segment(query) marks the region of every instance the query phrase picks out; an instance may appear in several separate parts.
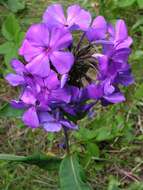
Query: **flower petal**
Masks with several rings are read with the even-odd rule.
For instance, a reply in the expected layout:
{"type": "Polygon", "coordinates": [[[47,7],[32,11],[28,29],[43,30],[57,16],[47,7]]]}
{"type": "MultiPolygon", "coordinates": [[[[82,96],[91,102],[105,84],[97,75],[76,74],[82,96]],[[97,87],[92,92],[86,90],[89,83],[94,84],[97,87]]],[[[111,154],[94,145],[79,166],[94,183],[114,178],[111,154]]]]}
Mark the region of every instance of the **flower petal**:
{"type": "Polygon", "coordinates": [[[125,98],[123,94],[119,92],[115,93],[114,93],[108,96],[104,96],[104,97],[108,102],[115,103],[119,103],[125,101],[125,98]]]}
{"type": "Polygon", "coordinates": [[[106,79],[106,81],[104,81],[104,93],[105,95],[109,95],[113,93],[115,91],[115,87],[111,84],[111,80],[110,79],[106,79]]]}
{"type": "Polygon", "coordinates": [[[33,44],[31,45],[42,46],[48,46],[49,44],[49,30],[46,24],[42,23],[38,23],[40,24],[33,24],[29,29],[26,34],[26,39],[31,43],[33,44]]]}
{"type": "Polygon", "coordinates": [[[16,86],[24,84],[25,81],[24,80],[23,76],[17,75],[18,74],[14,74],[10,73],[12,74],[8,74],[5,78],[9,83],[10,84],[13,86],[16,86]]]}
{"type": "Polygon", "coordinates": [[[26,106],[24,102],[15,100],[12,100],[10,103],[11,106],[18,109],[22,109],[26,108],[26,106]]]}
{"type": "Polygon", "coordinates": [[[68,78],[68,74],[63,74],[61,77],[61,88],[63,88],[67,82],[68,78]]]}
{"type": "Polygon", "coordinates": [[[89,29],[86,33],[86,35],[89,41],[99,40],[100,39],[104,39],[106,34],[107,26],[107,24],[104,18],[105,17],[99,16],[95,18],[92,24],[91,28],[89,28],[89,29]]]}
{"type": "Polygon", "coordinates": [[[30,61],[35,57],[42,53],[43,52],[43,48],[41,47],[32,46],[30,42],[29,41],[25,39],[22,44],[21,48],[19,50],[19,55],[24,56],[25,59],[27,59],[25,60],[29,62],[30,61]]]}
{"type": "Polygon", "coordinates": [[[71,29],[73,25],[76,25],[76,28],[73,29],[78,29],[87,30],[87,29],[89,26],[91,22],[91,16],[89,12],[84,10],[85,9],[80,9],[82,8],[78,5],[74,5],[70,6],[67,10],[67,24],[69,25],[69,29],[71,26],[71,29]]]}
{"type": "Polygon", "coordinates": [[[44,54],[40,54],[40,55],[35,57],[30,63],[26,65],[26,69],[31,73],[35,75],[37,75],[41,77],[45,77],[49,75],[50,69],[49,61],[48,56],[47,56],[43,53],[44,54]]]}
{"type": "Polygon", "coordinates": [[[60,80],[59,82],[57,75],[54,71],[51,70],[48,76],[44,81],[45,85],[48,89],[52,89],[53,90],[57,88],[60,84],[60,80]]]}
{"type": "Polygon", "coordinates": [[[11,64],[12,68],[17,72],[15,73],[22,75],[24,71],[25,72],[26,72],[25,67],[22,62],[16,59],[13,59],[11,62],[11,64]]]}
{"type": "Polygon", "coordinates": [[[76,125],[72,122],[66,120],[62,120],[59,122],[63,125],[61,126],[64,126],[70,129],[78,129],[78,126],[76,125]]]}
{"type": "Polygon", "coordinates": [[[128,60],[128,58],[131,52],[131,49],[129,48],[124,48],[116,50],[112,57],[112,60],[120,62],[127,62],[128,60]]]}
{"type": "Polygon", "coordinates": [[[103,90],[101,86],[100,85],[90,84],[87,88],[88,96],[89,98],[97,100],[103,96],[103,90]]]}
{"type": "Polygon", "coordinates": [[[24,91],[20,98],[24,103],[30,105],[34,105],[36,101],[35,95],[33,93],[31,88],[29,87],[27,87],[24,91]]]}
{"type": "Polygon", "coordinates": [[[115,41],[122,41],[128,38],[128,34],[126,25],[124,21],[125,20],[121,20],[121,19],[117,21],[115,28],[115,41]]]}
{"type": "Polygon", "coordinates": [[[123,84],[121,85],[127,86],[133,83],[134,83],[134,77],[132,75],[130,70],[125,71],[119,72],[118,76],[117,74],[117,79],[116,79],[118,83],[123,84]]]}
{"type": "Polygon", "coordinates": [[[56,122],[47,122],[49,123],[44,123],[43,125],[44,129],[48,132],[58,132],[62,129],[62,125],[60,123],[56,122]]]}
{"type": "Polygon", "coordinates": [[[133,42],[133,39],[129,36],[128,38],[121,43],[118,44],[116,48],[117,50],[120,49],[125,48],[129,48],[133,42]]]}
{"type": "Polygon", "coordinates": [[[37,128],[39,126],[39,122],[38,115],[37,115],[35,107],[32,107],[30,108],[24,113],[23,118],[22,117],[24,123],[30,127],[35,128],[37,128]]]}
{"type": "Polygon", "coordinates": [[[43,16],[43,20],[45,24],[46,23],[50,29],[51,28],[54,26],[61,27],[65,24],[66,24],[66,20],[64,15],[64,11],[61,5],[59,4],[54,4],[50,6],[49,5],[45,12],[43,16]]]}
{"type": "Polygon", "coordinates": [[[57,89],[52,91],[50,96],[50,100],[53,102],[56,102],[54,101],[59,102],[64,102],[69,103],[71,99],[71,92],[69,88],[59,88],[57,89]]]}
{"type": "Polygon", "coordinates": [[[50,43],[49,45],[52,49],[57,50],[61,49],[66,48],[70,45],[72,41],[72,37],[71,33],[67,30],[65,29],[57,28],[53,27],[55,28],[52,28],[51,32],[50,43]]]}
{"type": "Polygon", "coordinates": [[[63,74],[68,73],[70,70],[74,62],[74,55],[73,57],[72,53],[68,52],[55,51],[50,57],[52,63],[58,72],[58,73],[63,74]]]}

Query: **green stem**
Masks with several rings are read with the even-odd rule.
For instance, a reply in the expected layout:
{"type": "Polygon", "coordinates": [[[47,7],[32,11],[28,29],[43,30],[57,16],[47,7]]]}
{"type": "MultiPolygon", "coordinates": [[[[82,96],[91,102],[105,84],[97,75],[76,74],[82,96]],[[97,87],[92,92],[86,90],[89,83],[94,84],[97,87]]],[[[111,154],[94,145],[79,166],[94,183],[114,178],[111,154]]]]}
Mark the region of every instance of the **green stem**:
{"type": "Polygon", "coordinates": [[[69,143],[68,132],[66,128],[64,126],[63,128],[64,130],[65,142],[67,155],[71,154],[70,153],[69,143]]]}

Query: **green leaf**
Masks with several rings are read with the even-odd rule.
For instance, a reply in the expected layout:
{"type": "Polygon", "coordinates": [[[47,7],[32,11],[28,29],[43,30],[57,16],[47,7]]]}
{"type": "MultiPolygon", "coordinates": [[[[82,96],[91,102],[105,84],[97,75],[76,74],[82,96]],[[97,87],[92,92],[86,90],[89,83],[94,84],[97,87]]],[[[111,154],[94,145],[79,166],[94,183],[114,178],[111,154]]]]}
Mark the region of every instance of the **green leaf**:
{"type": "Polygon", "coordinates": [[[137,0],[119,0],[121,1],[116,1],[116,4],[117,6],[122,8],[127,7],[133,5],[133,3],[137,0]]]}
{"type": "Polygon", "coordinates": [[[116,181],[111,175],[110,180],[108,187],[108,190],[121,190],[119,187],[119,183],[120,182],[116,181]]]}
{"type": "Polygon", "coordinates": [[[98,146],[94,143],[88,143],[87,146],[87,150],[90,155],[95,157],[99,157],[99,155],[100,151],[98,146]]]}
{"type": "Polygon", "coordinates": [[[143,9],[143,0],[137,0],[138,5],[140,9],[143,9]]]}
{"type": "Polygon", "coordinates": [[[25,7],[25,1],[19,0],[8,0],[7,5],[8,3],[8,7],[11,8],[9,9],[15,13],[19,11],[24,9],[25,7]]]}
{"type": "Polygon", "coordinates": [[[17,35],[20,31],[20,27],[18,22],[14,14],[10,14],[6,19],[2,26],[2,33],[3,35],[6,39],[12,41],[10,40],[15,40],[15,39],[17,35]]]}
{"type": "MultiPolygon", "coordinates": [[[[5,42],[4,44],[0,45],[0,54],[3,54],[4,56],[4,61],[8,69],[11,71],[12,68],[11,67],[10,63],[11,59],[16,58],[18,58],[18,52],[17,54],[18,50],[18,46],[14,43],[10,41],[5,42]]],[[[3,73],[5,72],[4,70],[3,73]]]]}
{"type": "Polygon", "coordinates": [[[72,189],[79,190],[91,190],[90,186],[86,183],[85,182],[85,177],[82,169],[78,161],[76,156],[75,155],[72,155],[65,157],[61,163],[60,168],[60,173],[59,171],[60,178],[61,190],[74,190],[72,189]]]}
{"type": "Polygon", "coordinates": [[[20,47],[21,44],[24,38],[25,34],[24,32],[19,32],[21,33],[17,33],[17,35],[15,37],[15,42],[18,47],[20,47]]]}
{"type": "Polygon", "coordinates": [[[36,165],[43,169],[47,170],[51,170],[56,169],[58,168],[61,161],[61,158],[58,158],[54,156],[48,155],[37,153],[35,154],[34,154],[30,156],[19,156],[8,154],[0,154],[0,160],[6,161],[10,161],[18,163],[24,163],[32,165],[36,165]]]}
{"type": "Polygon", "coordinates": [[[11,69],[10,61],[14,58],[18,58],[18,49],[17,45],[11,42],[10,44],[9,42],[9,49],[8,47],[7,52],[4,57],[5,65],[6,63],[7,67],[11,69]]]}
{"type": "Polygon", "coordinates": [[[97,137],[96,135],[96,140],[99,141],[110,140],[112,138],[111,129],[107,127],[102,127],[96,130],[97,137]]]}
{"type": "Polygon", "coordinates": [[[15,117],[13,118],[17,117],[21,117],[24,111],[25,110],[21,110],[10,107],[12,106],[8,103],[7,103],[1,107],[0,110],[0,117],[15,117]]]}
{"type": "Polygon", "coordinates": [[[136,183],[132,183],[127,190],[143,190],[143,183],[141,182],[134,182],[136,183]]]}
{"type": "Polygon", "coordinates": [[[76,131],[78,132],[74,134],[76,138],[80,140],[87,141],[92,139],[96,137],[96,132],[95,134],[93,130],[86,129],[88,128],[80,127],[79,131],[76,131]]]}
{"type": "Polygon", "coordinates": [[[139,84],[141,85],[138,85],[136,91],[135,90],[135,95],[134,96],[136,100],[141,100],[139,99],[143,98],[143,84],[139,84]]]}
{"type": "Polygon", "coordinates": [[[10,48],[11,50],[10,45],[11,47],[11,42],[6,42],[0,45],[0,54],[7,54],[7,50],[8,52],[10,48]]]}

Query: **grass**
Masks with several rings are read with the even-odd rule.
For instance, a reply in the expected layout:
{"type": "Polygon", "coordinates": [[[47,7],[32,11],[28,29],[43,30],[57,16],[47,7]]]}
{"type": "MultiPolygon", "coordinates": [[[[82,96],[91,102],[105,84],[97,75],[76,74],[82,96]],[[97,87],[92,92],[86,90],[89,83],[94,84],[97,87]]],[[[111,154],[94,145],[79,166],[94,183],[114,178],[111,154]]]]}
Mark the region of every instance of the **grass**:
{"type": "MultiPolygon", "coordinates": [[[[89,0],[61,0],[57,1],[51,0],[26,0],[26,9],[16,14],[21,26],[24,31],[34,22],[38,22],[39,21],[46,6],[51,3],[58,2],[62,3],[66,7],[73,3],[78,3],[92,11],[93,15],[100,14],[104,15],[108,20],[114,22],[116,18],[121,18],[125,19],[129,28],[129,32],[134,40],[132,56],[130,58],[130,62],[132,66],[136,81],[135,85],[131,86],[125,91],[127,98],[126,103],[112,107],[102,109],[99,107],[96,108],[96,117],[91,123],[87,118],[79,124],[85,129],[81,130],[75,134],[71,134],[72,151],[77,150],[81,158],[81,162],[86,171],[87,178],[94,190],[107,190],[114,182],[120,189],[137,190],[143,190],[143,123],[143,94],[142,90],[143,56],[142,46],[143,38],[143,21],[139,26],[135,28],[134,25],[142,19],[143,10],[138,8],[135,4],[126,8],[120,8],[114,5],[114,0],[101,1],[89,0]],[[102,139],[101,137],[85,140],[90,130],[101,129],[102,126],[109,127],[111,134],[108,138],[102,139]],[[85,138],[82,137],[86,134],[85,138]]],[[[58,145],[63,139],[63,133],[53,135],[49,134],[45,134],[42,130],[32,130],[24,127],[20,120],[10,119],[0,119],[0,153],[11,153],[21,155],[26,155],[41,151],[46,153],[51,152],[59,155],[63,155],[64,151],[59,149],[58,145]]],[[[57,190],[59,186],[58,172],[47,172],[35,166],[22,165],[20,164],[17,165],[0,161],[0,190],[52,190],[50,189],[57,190]]],[[[10,86],[8,86],[3,78],[3,69],[5,69],[3,62],[3,58],[1,55],[0,59],[2,68],[0,70],[0,105],[9,100],[17,94],[10,86]]],[[[6,7],[0,5],[0,23],[2,24],[9,11],[6,7]]],[[[4,38],[0,34],[0,42],[4,42],[4,38]]]]}

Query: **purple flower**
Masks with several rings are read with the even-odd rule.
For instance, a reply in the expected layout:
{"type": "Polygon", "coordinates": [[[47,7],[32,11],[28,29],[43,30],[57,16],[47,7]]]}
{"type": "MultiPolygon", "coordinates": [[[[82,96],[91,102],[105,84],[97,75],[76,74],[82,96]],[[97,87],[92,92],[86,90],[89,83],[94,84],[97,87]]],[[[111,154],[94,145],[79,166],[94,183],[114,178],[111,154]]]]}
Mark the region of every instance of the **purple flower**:
{"type": "Polygon", "coordinates": [[[132,44],[132,39],[129,35],[128,37],[128,33],[126,25],[124,21],[125,20],[121,20],[121,19],[117,21],[115,27],[115,28],[110,24],[109,23],[108,29],[110,36],[110,40],[113,41],[114,45],[115,47],[116,45],[116,49],[127,48],[132,44]]]}
{"type": "Polygon", "coordinates": [[[55,110],[51,112],[53,113],[47,112],[40,112],[39,115],[40,122],[45,130],[48,132],[57,132],[61,130],[63,128],[61,127],[66,127],[70,129],[76,129],[78,128],[77,125],[76,125],[72,122],[68,120],[63,118],[63,114],[62,116],[61,113],[58,109],[55,110]]]}
{"type": "Polygon", "coordinates": [[[33,128],[39,127],[40,125],[39,116],[39,112],[44,111],[50,111],[52,105],[63,103],[69,103],[71,99],[71,92],[70,88],[66,86],[62,88],[60,86],[60,82],[58,78],[56,73],[54,71],[50,70],[48,77],[43,78],[33,75],[27,71],[27,70],[23,64],[19,61],[15,59],[11,63],[13,68],[16,72],[16,74],[9,74],[5,77],[9,83],[14,86],[20,85],[22,87],[22,91],[19,97],[19,101],[12,101],[12,105],[16,108],[21,109],[26,109],[26,110],[22,118],[25,124],[33,128]]]}
{"type": "Polygon", "coordinates": [[[121,84],[125,86],[127,86],[133,83],[134,81],[129,64],[128,63],[128,59],[131,52],[130,48],[128,47],[131,45],[132,41],[131,37],[128,36],[127,29],[124,21],[122,20],[118,20],[116,24],[115,28],[111,25],[108,26],[108,31],[110,35],[110,36],[109,40],[102,41],[102,39],[100,43],[103,45],[103,50],[101,54],[97,53],[94,54],[93,57],[97,58],[98,62],[99,62],[98,67],[99,72],[98,75],[98,80],[103,81],[108,79],[112,79],[112,83],[121,84]]]}
{"type": "Polygon", "coordinates": [[[71,43],[72,41],[72,37],[68,30],[53,28],[50,31],[47,26],[48,25],[41,23],[43,24],[35,24],[31,26],[26,34],[25,39],[19,51],[19,54],[23,56],[28,63],[26,66],[27,69],[30,73],[38,75],[44,77],[48,76],[48,75],[50,71],[50,61],[59,74],[64,74],[69,72],[73,64],[74,60],[73,54],[67,51],[63,51],[63,49],[68,47],[71,43]]]}
{"type": "Polygon", "coordinates": [[[111,80],[106,80],[101,83],[97,85],[98,84],[92,84],[87,87],[88,93],[89,98],[92,99],[97,100],[101,100],[104,106],[106,101],[106,105],[110,103],[119,103],[123,101],[125,101],[125,97],[124,96],[119,90],[117,87],[113,86],[111,80]]]}
{"type": "Polygon", "coordinates": [[[91,42],[96,40],[105,39],[107,30],[107,24],[104,18],[105,17],[99,16],[97,16],[93,21],[93,22],[90,28],[87,30],[86,35],[87,39],[91,42]]]}
{"type": "MultiPolygon", "coordinates": [[[[68,89],[62,88],[55,88],[55,90],[53,85],[53,89],[45,89],[45,93],[43,89],[42,89],[40,93],[35,93],[31,87],[27,86],[20,96],[20,97],[19,101],[15,101],[13,105],[17,108],[18,106],[20,109],[19,105],[24,105],[24,106],[20,108],[25,108],[26,110],[22,118],[23,118],[23,122],[27,125],[33,128],[40,127],[38,126],[43,125],[39,119],[40,116],[38,115],[42,112],[47,112],[52,110],[51,108],[52,104],[57,104],[58,106],[58,103],[69,102],[71,97],[71,96],[69,93],[68,89]],[[41,92],[43,93],[41,96],[41,92]]],[[[55,129],[51,129],[51,131],[57,130],[55,129]]],[[[49,76],[48,78],[50,79],[49,76]]],[[[54,128],[54,125],[53,126],[54,128]]]]}
{"type": "Polygon", "coordinates": [[[73,5],[69,7],[68,6],[67,13],[67,18],[65,17],[63,8],[62,7],[60,4],[54,4],[50,6],[49,6],[45,12],[43,16],[43,22],[47,24],[48,26],[48,27],[52,28],[54,26],[62,28],[68,28],[71,30],[75,30],[79,29],[83,30],[87,30],[91,22],[91,17],[90,13],[81,8],[79,5],[73,5]]]}
{"type": "Polygon", "coordinates": [[[15,73],[11,73],[6,76],[6,80],[13,86],[20,86],[21,90],[18,100],[12,100],[11,105],[18,109],[23,109],[24,113],[22,117],[23,122],[28,126],[32,128],[42,127],[47,132],[59,132],[63,127],[69,129],[77,129],[77,121],[90,114],[94,111],[92,109],[98,101],[104,106],[119,103],[125,101],[124,95],[120,89],[120,85],[127,86],[133,83],[134,81],[131,71],[131,67],[128,63],[128,59],[131,52],[130,46],[132,43],[132,38],[128,34],[124,20],[118,20],[115,27],[111,24],[107,24],[103,16],[97,16],[91,25],[91,17],[90,13],[81,8],[79,5],[73,5],[67,8],[67,17],[65,17],[63,9],[60,4],[55,4],[48,7],[43,16],[43,23],[33,24],[28,30],[19,52],[24,58],[24,64],[20,61],[16,59],[11,60],[11,65],[15,73]],[[70,32],[74,30],[82,30],[84,32],[75,45],[70,32]],[[84,37],[88,38],[88,44],[83,43],[84,37]]]}
{"type": "Polygon", "coordinates": [[[129,48],[133,41],[131,37],[129,36],[128,35],[127,28],[125,22],[122,20],[118,20],[116,23],[115,27],[114,29],[113,25],[109,24],[108,27],[109,38],[108,40],[104,40],[100,42],[103,46],[103,53],[107,55],[107,54],[111,54],[109,53],[114,50],[114,51],[117,50],[125,48],[129,48]]]}
{"type": "Polygon", "coordinates": [[[27,72],[24,65],[23,64],[23,63],[18,60],[14,59],[11,61],[11,65],[14,70],[15,70],[16,74],[11,73],[9,74],[5,77],[8,82],[13,86],[23,85],[25,82],[24,75],[24,71],[25,73],[27,72]]]}
{"type": "Polygon", "coordinates": [[[127,63],[128,57],[130,53],[130,49],[128,48],[124,48],[116,51],[111,51],[110,56],[109,55],[94,55],[95,57],[97,56],[97,58],[99,62],[98,69],[99,67],[98,79],[100,80],[104,80],[107,78],[112,78],[112,81],[117,84],[118,83],[123,84],[121,85],[127,86],[133,83],[134,81],[134,79],[131,73],[131,70],[129,64],[127,63]]]}
{"type": "Polygon", "coordinates": [[[95,101],[90,103],[87,103],[87,102],[89,99],[88,93],[86,88],[80,88],[80,89],[76,87],[72,86],[71,87],[71,99],[69,103],[70,104],[61,104],[61,107],[64,111],[65,112],[70,115],[76,117],[74,118],[80,119],[84,117],[88,112],[96,103],[95,101]]]}

